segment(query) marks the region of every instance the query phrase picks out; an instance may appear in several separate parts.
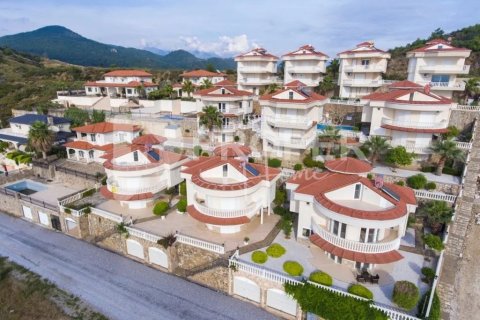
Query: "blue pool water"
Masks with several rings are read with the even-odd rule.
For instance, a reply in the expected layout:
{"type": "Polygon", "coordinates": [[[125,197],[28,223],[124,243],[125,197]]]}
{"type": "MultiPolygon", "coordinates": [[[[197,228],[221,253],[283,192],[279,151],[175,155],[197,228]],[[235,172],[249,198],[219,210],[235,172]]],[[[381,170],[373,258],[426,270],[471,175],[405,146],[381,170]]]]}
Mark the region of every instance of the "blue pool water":
{"type": "Polygon", "coordinates": [[[176,115],[164,115],[160,117],[161,119],[172,120],[183,120],[184,118],[184,117],[176,115]]]}
{"type": "MultiPolygon", "coordinates": [[[[333,127],[335,127],[341,130],[353,131],[354,127],[353,126],[345,125],[337,125],[333,127]]],[[[329,124],[317,124],[317,130],[321,130],[325,129],[328,125],[329,124]]]]}
{"type": "Polygon", "coordinates": [[[5,187],[7,189],[25,194],[29,195],[47,189],[47,186],[30,180],[24,180],[9,185],[5,187]]]}

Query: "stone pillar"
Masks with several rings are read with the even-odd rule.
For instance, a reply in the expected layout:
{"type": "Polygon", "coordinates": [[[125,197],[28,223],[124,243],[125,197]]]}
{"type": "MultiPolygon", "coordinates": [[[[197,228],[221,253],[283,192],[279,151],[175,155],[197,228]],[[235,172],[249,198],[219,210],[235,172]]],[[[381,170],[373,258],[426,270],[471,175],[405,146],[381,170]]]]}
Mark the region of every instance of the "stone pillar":
{"type": "Polygon", "coordinates": [[[272,215],[271,214],[271,202],[268,206],[268,216],[272,215]]]}
{"type": "Polygon", "coordinates": [[[264,212],[263,208],[260,208],[260,214],[261,220],[261,224],[263,224],[264,220],[263,222],[264,218],[264,215],[263,210],[264,212]]]}
{"type": "Polygon", "coordinates": [[[267,305],[266,301],[267,289],[260,287],[260,307],[266,309],[267,305]]]}
{"type": "Polygon", "coordinates": [[[228,268],[228,293],[229,295],[233,295],[233,272],[232,268],[228,268]]]}

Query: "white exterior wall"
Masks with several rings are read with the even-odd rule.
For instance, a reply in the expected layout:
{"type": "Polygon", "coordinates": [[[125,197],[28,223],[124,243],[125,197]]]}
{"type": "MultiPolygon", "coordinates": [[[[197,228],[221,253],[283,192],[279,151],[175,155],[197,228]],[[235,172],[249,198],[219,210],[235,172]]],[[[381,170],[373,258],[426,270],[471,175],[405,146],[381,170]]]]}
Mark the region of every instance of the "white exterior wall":
{"type": "Polygon", "coordinates": [[[296,57],[285,56],[283,59],[285,63],[284,68],[284,82],[285,84],[295,80],[301,81],[309,87],[316,87],[323,80],[323,76],[326,72],[326,58],[324,59],[312,56],[296,57]]]}
{"type": "Polygon", "coordinates": [[[271,84],[279,82],[276,76],[277,68],[277,60],[273,60],[270,58],[254,57],[250,57],[247,59],[236,59],[237,63],[237,82],[239,90],[245,90],[251,92],[256,95],[258,95],[261,89],[271,84]]]}
{"type": "Polygon", "coordinates": [[[113,131],[115,132],[103,133],[87,133],[86,135],[79,132],[77,132],[77,139],[75,140],[82,141],[86,141],[94,145],[104,145],[114,143],[114,144],[126,142],[131,143],[133,139],[139,136],[139,131],[132,132],[126,131],[113,131]]]}
{"type": "Polygon", "coordinates": [[[218,82],[222,81],[227,77],[222,76],[218,76],[212,77],[200,76],[202,77],[188,77],[184,78],[182,82],[188,80],[190,80],[194,85],[199,86],[203,84],[204,80],[208,79],[209,80],[214,84],[218,83],[218,82]]]}

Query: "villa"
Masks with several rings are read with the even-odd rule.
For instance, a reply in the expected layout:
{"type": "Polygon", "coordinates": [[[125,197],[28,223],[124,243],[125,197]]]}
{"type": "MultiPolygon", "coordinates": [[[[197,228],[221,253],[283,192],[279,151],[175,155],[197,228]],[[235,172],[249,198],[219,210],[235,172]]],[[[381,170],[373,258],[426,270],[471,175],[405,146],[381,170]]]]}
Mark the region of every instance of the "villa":
{"type": "Polygon", "coordinates": [[[415,212],[416,202],[414,192],[409,188],[393,184],[385,183],[380,179],[373,181],[365,176],[372,168],[368,163],[352,158],[342,158],[325,162],[326,171],[321,173],[310,170],[304,170],[298,173],[288,180],[286,186],[290,196],[290,210],[298,214],[298,224],[296,232],[298,239],[309,239],[311,243],[321,248],[330,259],[340,264],[345,264],[357,269],[371,268],[378,264],[386,264],[395,262],[403,258],[398,251],[401,239],[405,234],[409,212],[415,212]]]}
{"type": "Polygon", "coordinates": [[[279,169],[271,168],[261,164],[248,163],[247,158],[251,152],[250,148],[240,145],[232,144],[219,147],[214,150],[214,156],[208,157],[200,157],[183,164],[181,175],[186,181],[187,191],[188,214],[193,218],[205,224],[209,230],[215,231],[223,234],[240,232],[256,215],[260,215],[262,224],[265,208],[269,216],[271,211],[271,204],[275,197],[276,183],[281,175],[279,169]]]}
{"type": "Polygon", "coordinates": [[[9,128],[0,129],[0,140],[7,142],[12,145],[16,149],[23,149],[26,145],[28,141],[28,136],[31,126],[38,121],[48,124],[49,129],[55,133],[55,144],[66,142],[68,138],[72,135],[70,128],[70,121],[66,118],[35,114],[25,114],[20,116],[14,117],[8,120],[10,124],[9,128]]]}
{"type": "Polygon", "coordinates": [[[373,41],[367,41],[359,44],[353,49],[341,52],[337,55],[340,61],[339,76],[338,81],[340,97],[345,98],[358,98],[368,94],[374,91],[378,88],[389,82],[382,80],[382,74],[386,72],[387,68],[387,62],[390,57],[390,54],[380,49],[376,48],[373,41]]]}
{"type": "Polygon", "coordinates": [[[158,89],[158,85],[153,82],[153,75],[147,72],[140,70],[116,70],[104,74],[104,80],[85,82],[85,91],[86,95],[90,95],[107,96],[111,98],[128,98],[133,97],[146,96],[151,92],[158,89]]]}
{"type": "Polygon", "coordinates": [[[304,83],[304,86],[315,87],[323,80],[323,76],[326,72],[326,64],[328,60],[328,56],[321,52],[315,50],[314,46],[308,45],[304,45],[296,50],[281,56],[285,64],[284,69],[284,82],[289,83],[296,80],[304,83]]]}
{"type": "Polygon", "coordinates": [[[451,98],[454,91],[463,91],[465,88],[465,83],[461,79],[457,79],[457,75],[468,75],[470,69],[470,65],[465,65],[465,59],[470,56],[471,50],[452,46],[450,42],[442,39],[434,39],[427,42],[425,46],[412,50],[407,53],[408,63],[408,79],[423,86],[427,85],[431,86],[432,92],[446,97],[451,98]]]}
{"type": "Polygon", "coordinates": [[[278,80],[276,76],[277,68],[277,63],[279,58],[269,53],[263,48],[256,48],[246,53],[236,56],[235,60],[237,63],[237,79],[238,89],[249,91],[256,95],[260,95],[260,90],[266,88],[268,85],[278,83],[278,80]]]}
{"type": "Polygon", "coordinates": [[[213,72],[205,70],[192,70],[194,71],[185,72],[180,75],[181,78],[182,76],[182,83],[186,81],[186,80],[190,80],[194,85],[195,86],[199,86],[203,84],[206,80],[210,81],[213,84],[215,84],[226,79],[226,74],[217,72],[213,72]]]}
{"type": "Polygon", "coordinates": [[[304,152],[312,146],[317,137],[317,122],[321,120],[323,112],[323,106],[326,102],[326,98],[306,88],[299,87],[295,88],[289,87],[260,97],[259,101],[262,108],[262,121],[261,134],[263,141],[263,151],[272,156],[288,158],[300,157],[304,152]]]}
{"type": "Polygon", "coordinates": [[[104,163],[102,156],[109,152],[114,148],[116,144],[125,143],[132,143],[133,140],[139,136],[141,130],[140,126],[127,124],[119,124],[108,122],[102,122],[100,123],[92,124],[74,128],[73,129],[76,133],[76,138],[72,141],[65,143],[64,146],[67,150],[67,155],[68,159],[81,162],[93,162],[104,163]]]}
{"type": "Polygon", "coordinates": [[[429,147],[433,141],[438,139],[440,134],[447,132],[451,109],[454,105],[451,100],[430,91],[428,87],[424,87],[412,82],[406,80],[391,84],[386,92],[376,92],[363,97],[364,104],[362,116],[362,123],[366,124],[366,131],[371,135],[384,136],[389,138],[391,146],[403,146],[410,152],[414,152],[420,156],[424,156],[429,153],[429,147]]]}

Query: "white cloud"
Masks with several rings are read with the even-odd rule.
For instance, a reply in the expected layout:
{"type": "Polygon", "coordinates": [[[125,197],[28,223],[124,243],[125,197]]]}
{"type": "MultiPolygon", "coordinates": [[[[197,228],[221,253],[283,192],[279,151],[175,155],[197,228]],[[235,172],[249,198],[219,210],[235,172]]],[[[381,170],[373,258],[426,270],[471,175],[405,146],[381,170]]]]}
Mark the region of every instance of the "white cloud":
{"type": "Polygon", "coordinates": [[[182,43],[181,47],[188,50],[197,50],[195,51],[214,53],[221,56],[229,56],[243,52],[248,51],[250,48],[259,46],[249,40],[246,34],[236,36],[220,36],[217,41],[210,42],[201,40],[195,36],[189,36],[187,37],[183,36],[179,38],[182,43]]]}

